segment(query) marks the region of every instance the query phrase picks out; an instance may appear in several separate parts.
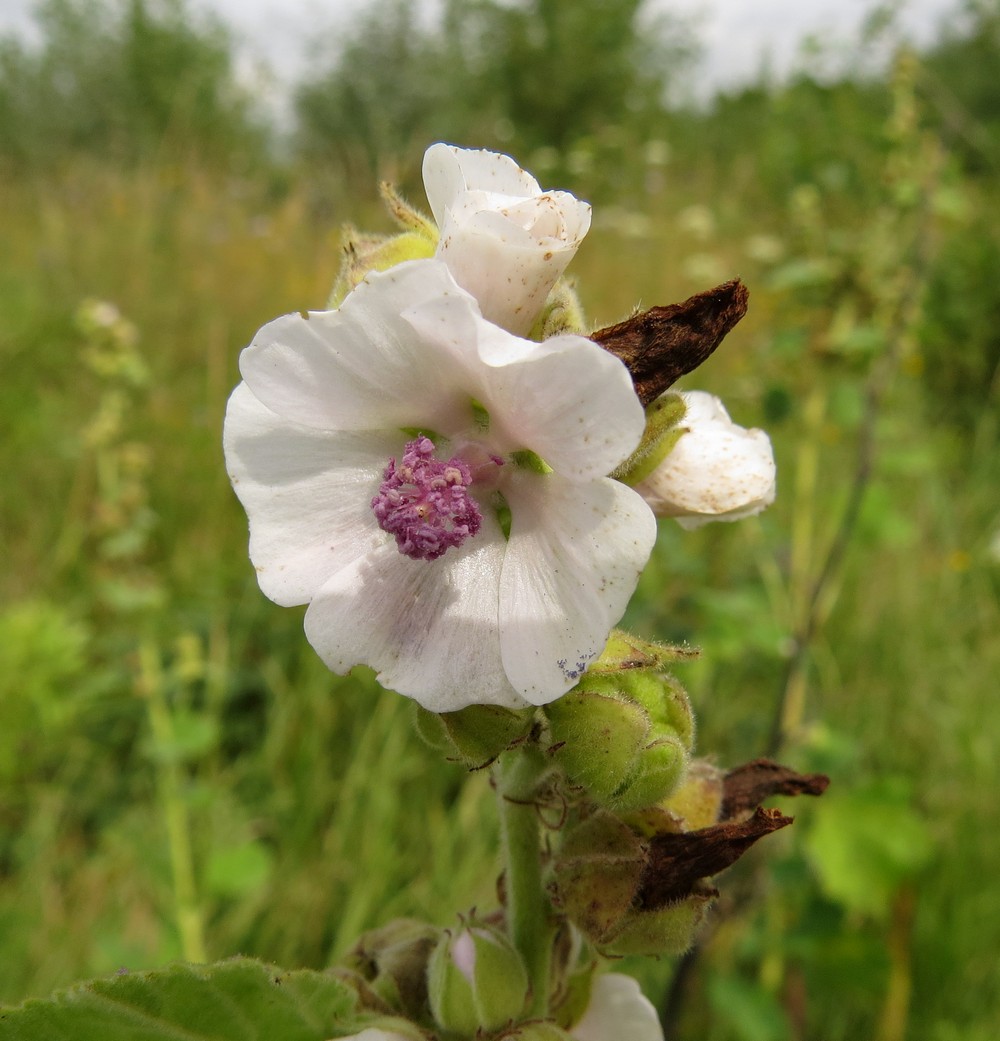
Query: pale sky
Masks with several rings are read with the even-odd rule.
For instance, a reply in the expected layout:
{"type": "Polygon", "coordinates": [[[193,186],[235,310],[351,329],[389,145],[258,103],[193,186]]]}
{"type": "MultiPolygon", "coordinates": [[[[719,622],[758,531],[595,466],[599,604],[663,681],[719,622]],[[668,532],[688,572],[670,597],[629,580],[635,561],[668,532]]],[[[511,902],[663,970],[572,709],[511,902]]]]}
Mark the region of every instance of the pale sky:
{"type": "MultiPolygon", "coordinates": [[[[766,57],[774,71],[781,74],[794,64],[800,41],[808,35],[818,36],[850,59],[851,43],[864,19],[877,5],[875,0],[648,0],[650,8],[697,15],[705,51],[704,79],[713,86],[728,86],[748,80],[758,71],[766,57]]],[[[194,8],[213,12],[231,24],[239,39],[241,64],[246,70],[263,60],[270,67],[279,85],[292,83],[304,67],[310,43],[333,36],[333,31],[361,11],[369,0],[190,0],[194,8]]],[[[922,44],[932,40],[943,18],[956,10],[959,0],[900,0],[900,24],[908,38],[922,44]]],[[[29,31],[33,0],[0,0],[0,32],[29,31]]],[[[435,0],[422,0],[430,11],[435,0]]]]}

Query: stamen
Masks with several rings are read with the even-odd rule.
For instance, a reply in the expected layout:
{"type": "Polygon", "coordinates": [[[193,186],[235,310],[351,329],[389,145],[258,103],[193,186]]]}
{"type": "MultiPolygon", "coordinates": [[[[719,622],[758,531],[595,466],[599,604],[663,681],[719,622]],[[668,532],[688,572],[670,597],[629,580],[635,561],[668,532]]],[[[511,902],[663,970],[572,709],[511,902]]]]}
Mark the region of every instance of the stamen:
{"type": "Polygon", "coordinates": [[[470,467],[459,457],[444,461],[433,458],[434,443],[422,435],[407,443],[398,467],[394,458],[389,460],[379,492],[370,502],[380,527],[395,538],[400,552],[413,559],[433,560],[477,534],[483,518],[476,502],[467,489],[474,479],[470,467]]]}

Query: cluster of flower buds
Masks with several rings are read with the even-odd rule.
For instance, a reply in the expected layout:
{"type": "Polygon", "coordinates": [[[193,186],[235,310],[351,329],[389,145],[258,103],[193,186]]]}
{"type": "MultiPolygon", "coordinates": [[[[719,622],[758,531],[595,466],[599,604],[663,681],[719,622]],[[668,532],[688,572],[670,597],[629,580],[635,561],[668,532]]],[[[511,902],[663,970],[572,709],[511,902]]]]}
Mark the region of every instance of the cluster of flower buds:
{"type": "Polygon", "coordinates": [[[560,980],[551,1016],[541,1019],[526,1014],[530,993],[524,966],[495,916],[491,921],[469,917],[454,929],[440,929],[412,920],[399,920],[363,936],[337,972],[358,994],[364,1028],[343,1041],[426,1041],[427,1037],[474,1038],[478,1041],[607,1041],[626,1036],[631,1041],[661,1041],[662,1035],[655,1010],[630,977],[617,974],[599,974],[596,960],[577,942],[561,943],[555,971],[560,980]]]}

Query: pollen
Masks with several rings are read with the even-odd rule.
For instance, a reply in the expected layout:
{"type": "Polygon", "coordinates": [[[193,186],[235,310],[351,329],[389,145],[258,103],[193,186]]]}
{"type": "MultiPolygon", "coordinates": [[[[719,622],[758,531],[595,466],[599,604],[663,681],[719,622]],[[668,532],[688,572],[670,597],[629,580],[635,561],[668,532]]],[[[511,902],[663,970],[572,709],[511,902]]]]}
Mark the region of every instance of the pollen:
{"type": "Polygon", "coordinates": [[[482,515],[475,500],[468,490],[474,478],[467,463],[457,457],[444,461],[434,458],[434,443],[424,435],[405,444],[404,453],[398,464],[394,458],[389,460],[378,493],[371,501],[371,506],[380,527],[395,538],[399,552],[412,559],[433,560],[477,534],[482,522],[482,515]]]}

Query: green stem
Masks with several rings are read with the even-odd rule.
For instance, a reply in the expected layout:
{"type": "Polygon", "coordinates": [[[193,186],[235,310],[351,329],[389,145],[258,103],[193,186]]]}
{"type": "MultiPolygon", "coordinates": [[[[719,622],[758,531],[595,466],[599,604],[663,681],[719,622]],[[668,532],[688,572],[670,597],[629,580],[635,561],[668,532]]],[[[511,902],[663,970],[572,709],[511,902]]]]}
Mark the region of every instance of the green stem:
{"type": "Polygon", "coordinates": [[[511,751],[502,756],[495,769],[502,842],[505,866],[507,924],[511,941],[523,959],[531,988],[531,1015],[543,1018],[549,1014],[550,960],[554,928],[549,903],[543,886],[540,841],[540,825],[536,803],[538,782],[546,767],[538,749],[528,747],[511,751]]]}
{"type": "MultiPolygon", "coordinates": [[[[157,764],[158,786],[167,830],[174,889],[176,919],[184,959],[191,962],[203,963],[208,961],[205,943],[203,918],[197,897],[190,822],[183,794],[183,781],[179,766],[173,759],[167,758],[157,764]]],[[[166,699],[159,652],[151,641],[147,640],[140,645],[140,690],[145,695],[150,724],[155,744],[164,749],[170,749],[174,741],[173,722],[166,699]]]]}

